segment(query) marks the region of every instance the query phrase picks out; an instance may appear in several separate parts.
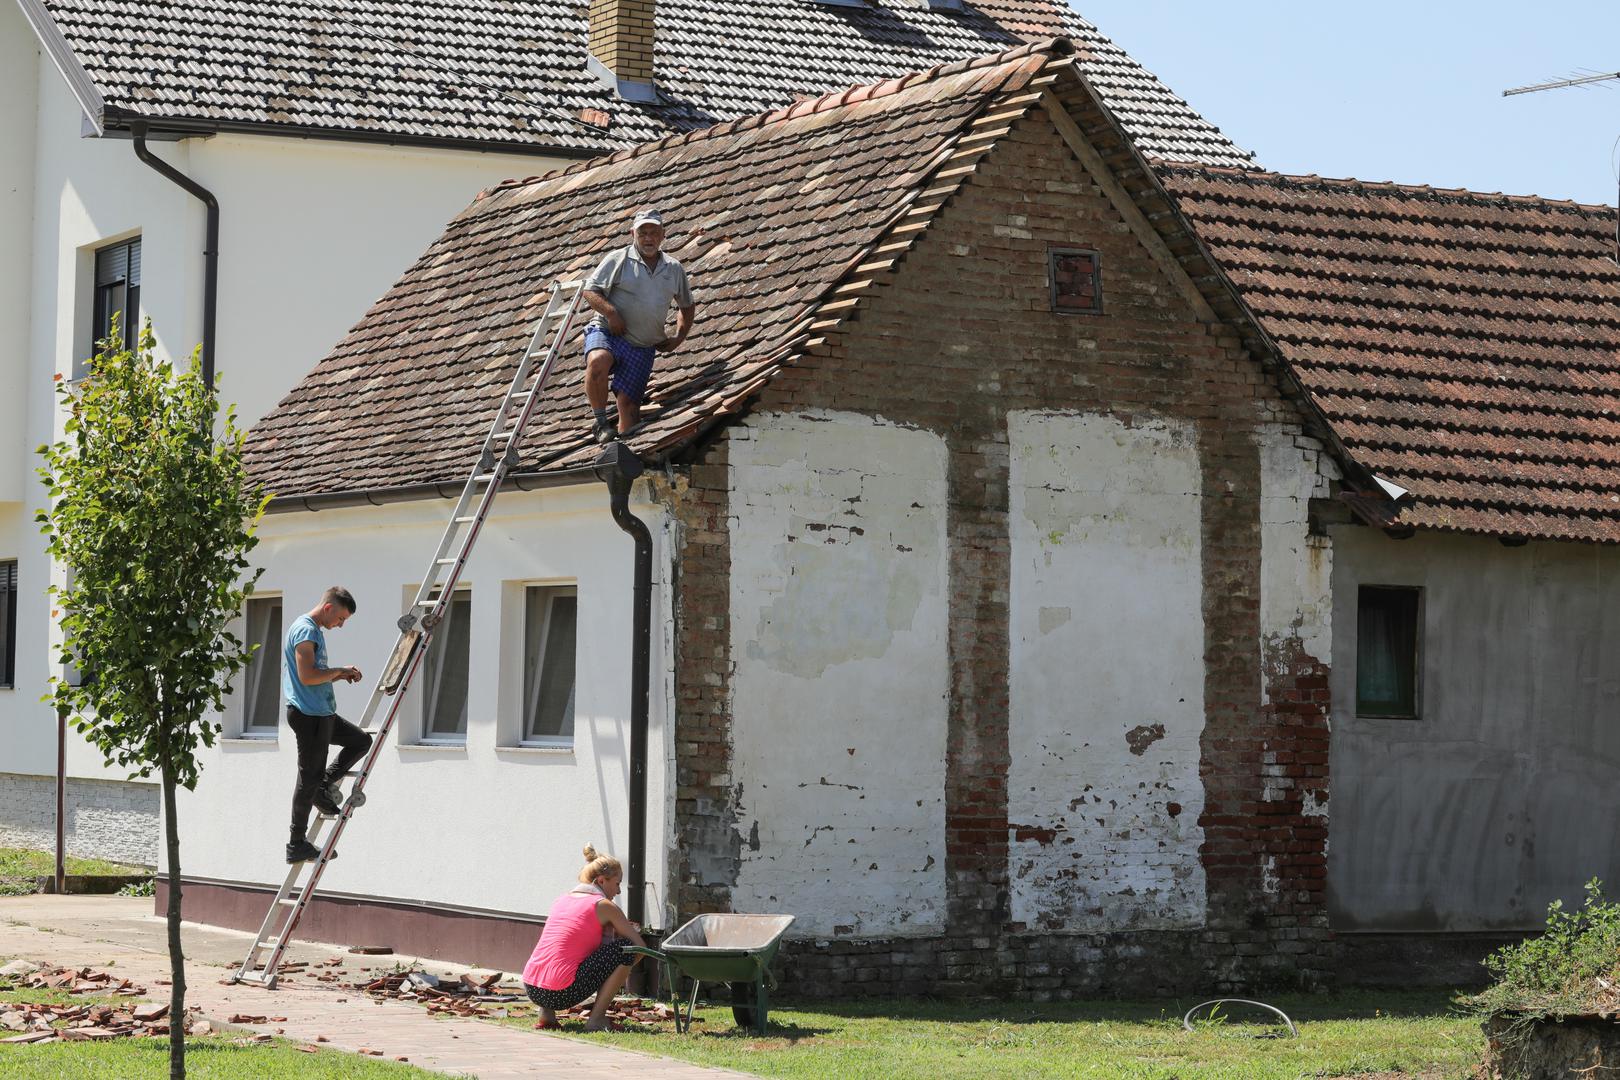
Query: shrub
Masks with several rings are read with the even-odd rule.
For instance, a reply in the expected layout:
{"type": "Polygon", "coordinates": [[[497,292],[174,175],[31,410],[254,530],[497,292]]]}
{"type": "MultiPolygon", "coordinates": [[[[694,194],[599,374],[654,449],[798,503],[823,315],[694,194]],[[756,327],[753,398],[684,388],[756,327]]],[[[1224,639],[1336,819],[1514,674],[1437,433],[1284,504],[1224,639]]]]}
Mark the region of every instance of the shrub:
{"type": "Polygon", "coordinates": [[[1584,905],[1578,911],[1566,911],[1560,900],[1549,904],[1546,929],[1541,935],[1501,949],[1484,961],[1496,982],[1471,1000],[1475,1007],[1488,1014],[1511,1014],[1528,1019],[1614,1013],[1620,1005],[1620,904],[1605,899],[1600,882],[1595,879],[1586,884],[1584,905]]]}

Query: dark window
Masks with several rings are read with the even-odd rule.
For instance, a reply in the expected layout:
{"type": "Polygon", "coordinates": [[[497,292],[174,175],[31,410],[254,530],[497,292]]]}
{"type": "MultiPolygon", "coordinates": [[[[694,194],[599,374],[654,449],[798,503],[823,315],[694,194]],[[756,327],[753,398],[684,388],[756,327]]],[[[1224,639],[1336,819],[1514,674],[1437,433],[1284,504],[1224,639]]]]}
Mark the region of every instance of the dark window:
{"type": "Polygon", "coordinates": [[[1417,687],[1421,589],[1364,585],[1360,587],[1358,600],[1357,713],[1363,716],[1417,718],[1417,687]]]}
{"type": "Polygon", "coordinates": [[[95,256],[92,349],[109,336],[113,317],[118,316],[120,321],[122,346],[133,350],[139,336],[141,265],[141,243],[139,237],[97,250],[95,256]]]}
{"type": "Polygon", "coordinates": [[[574,736],[575,682],[575,659],[577,624],[577,587],[533,586],[525,589],[524,664],[524,714],[523,741],[528,744],[549,745],[570,745],[574,736]]]}
{"type": "Polygon", "coordinates": [[[435,629],[424,659],[424,741],[445,742],[465,742],[468,723],[471,593],[466,589],[458,589],[446,610],[446,617],[435,629]]]}
{"type": "Polygon", "coordinates": [[[13,560],[0,563],[0,687],[15,688],[15,667],[16,613],[18,598],[18,563],[13,560]]]}
{"type": "Polygon", "coordinates": [[[247,600],[246,615],[247,643],[258,647],[249,661],[243,693],[243,734],[274,734],[278,728],[281,701],[282,633],[283,603],[281,597],[254,597],[247,600]]]}
{"type": "Polygon", "coordinates": [[[1052,291],[1051,302],[1053,310],[1060,313],[1097,314],[1102,313],[1102,295],[1100,269],[1100,258],[1097,252],[1083,249],[1051,247],[1049,251],[1049,275],[1052,291]]]}

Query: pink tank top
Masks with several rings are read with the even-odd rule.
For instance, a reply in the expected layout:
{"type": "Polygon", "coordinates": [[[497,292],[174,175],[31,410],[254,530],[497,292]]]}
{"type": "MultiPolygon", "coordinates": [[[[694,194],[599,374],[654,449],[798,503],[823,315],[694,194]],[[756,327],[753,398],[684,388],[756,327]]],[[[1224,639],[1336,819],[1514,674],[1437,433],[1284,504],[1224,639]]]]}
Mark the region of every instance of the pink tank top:
{"type": "Polygon", "coordinates": [[[535,948],[523,972],[523,983],[549,990],[565,990],[573,983],[580,963],[603,943],[604,930],[596,914],[596,905],[605,898],[599,893],[579,893],[570,892],[559,897],[552,905],[535,948]]]}

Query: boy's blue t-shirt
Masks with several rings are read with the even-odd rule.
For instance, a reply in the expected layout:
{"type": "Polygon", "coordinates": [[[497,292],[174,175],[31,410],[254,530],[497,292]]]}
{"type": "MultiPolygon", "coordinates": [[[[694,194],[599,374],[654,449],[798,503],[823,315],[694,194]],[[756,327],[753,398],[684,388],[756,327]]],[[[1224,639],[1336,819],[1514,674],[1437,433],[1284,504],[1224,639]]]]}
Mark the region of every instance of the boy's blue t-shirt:
{"type": "Polygon", "coordinates": [[[298,679],[296,652],[298,645],[305,641],[313,641],[316,669],[324,669],[328,661],[324,633],[306,613],[293,621],[286,634],[283,652],[282,677],[284,697],[287,703],[306,715],[323,716],[336,714],[335,692],[331,683],[307,686],[298,679]]]}

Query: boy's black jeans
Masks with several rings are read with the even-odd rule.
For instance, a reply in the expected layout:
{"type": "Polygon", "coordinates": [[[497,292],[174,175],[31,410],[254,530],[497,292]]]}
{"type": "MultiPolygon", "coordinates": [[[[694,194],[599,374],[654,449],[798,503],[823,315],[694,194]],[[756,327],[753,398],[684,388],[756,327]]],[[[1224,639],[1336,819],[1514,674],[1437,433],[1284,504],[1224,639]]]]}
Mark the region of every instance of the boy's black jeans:
{"type": "Polygon", "coordinates": [[[314,796],[321,787],[340,779],[371,747],[374,737],[338,715],[311,716],[288,704],[287,720],[295,735],[297,750],[298,774],[292,806],[291,826],[291,843],[299,843],[305,839],[314,796]],[[341,751],[331,765],[327,767],[327,753],[333,742],[341,747],[341,751]]]}

